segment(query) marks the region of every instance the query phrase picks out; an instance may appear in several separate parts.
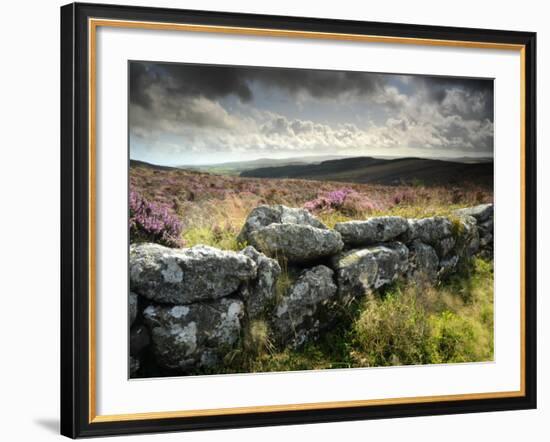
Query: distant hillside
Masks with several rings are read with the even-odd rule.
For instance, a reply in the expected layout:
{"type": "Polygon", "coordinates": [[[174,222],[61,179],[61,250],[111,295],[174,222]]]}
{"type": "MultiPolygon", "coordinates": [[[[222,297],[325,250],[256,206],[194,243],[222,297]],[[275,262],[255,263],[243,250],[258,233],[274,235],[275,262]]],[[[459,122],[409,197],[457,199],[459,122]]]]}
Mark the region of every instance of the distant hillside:
{"type": "Polygon", "coordinates": [[[428,185],[437,184],[461,184],[466,182],[486,185],[492,187],[493,179],[493,162],[475,163],[469,163],[416,158],[382,159],[367,157],[357,157],[324,161],[318,164],[290,165],[275,167],[266,167],[242,171],[239,176],[245,177],[268,178],[291,178],[313,180],[324,180],[360,183],[398,184],[418,182],[428,185]]]}
{"type": "Polygon", "coordinates": [[[283,158],[282,159],[270,158],[261,158],[253,160],[243,161],[236,161],[221,163],[202,165],[179,165],[178,168],[189,170],[195,170],[218,174],[238,175],[244,171],[254,169],[270,167],[278,167],[292,165],[319,164],[323,161],[342,158],[341,156],[309,156],[307,157],[283,158]]]}
{"type": "Polygon", "coordinates": [[[130,159],[130,167],[134,167],[139,166],[160,170],[168,170],[166,171],[177,169],[173,167],[158,165],[139,160],[130,159]]]}

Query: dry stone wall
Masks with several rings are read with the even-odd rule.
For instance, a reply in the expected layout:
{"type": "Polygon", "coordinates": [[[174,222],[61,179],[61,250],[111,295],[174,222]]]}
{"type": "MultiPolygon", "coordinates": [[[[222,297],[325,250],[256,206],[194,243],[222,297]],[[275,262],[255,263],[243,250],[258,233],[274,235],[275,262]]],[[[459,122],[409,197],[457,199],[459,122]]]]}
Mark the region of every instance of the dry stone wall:
{"type": "Polygon", "coordinates": [[[224,364],[224,358],[241,346],[247,328],[259,320],[266,326],[271,340],[280,348],[298,348],[309,340],[315,339],[329,327],[336,314],[352,302],[401,278],[433,283],[453,273],[461,261],[479,253],[491,255],[493,244],[493,204],[487,204],[458,210],[450,217],[434,217],[419,219],[408,219],[392,216],[338,223],[331,230],[306,210],[281,206],[259,206],[250,213],[239,235],[239,241],[250,244],[240,252],[226,251],[207,246],[177,249],[146,243],[130,245],[130,279],[129,308],[130,340],[130,372],[132,376],[155,376],[192,373],[198,370],[215,370],[224,364]]]}

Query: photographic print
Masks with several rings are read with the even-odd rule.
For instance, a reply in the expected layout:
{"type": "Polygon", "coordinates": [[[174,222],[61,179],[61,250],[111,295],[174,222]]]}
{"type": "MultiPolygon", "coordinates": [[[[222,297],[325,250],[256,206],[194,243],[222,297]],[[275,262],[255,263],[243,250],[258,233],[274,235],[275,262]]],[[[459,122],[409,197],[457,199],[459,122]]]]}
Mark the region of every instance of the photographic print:
{"type": "Polygon", "coordinates": [[[531,32],[369,22],[75,3],[61,7],[61,392],[61,433],[71,438],[96,436],[296,424],[527,409],[536,409],[536,34],[531,32]]]}
{"type": "Polygon", "coordinates": [[[330,369],[493,361],[493,80],[383,73],[129,61],[129,301],[130,321],[129,365],[131,378],[330,369]]]}

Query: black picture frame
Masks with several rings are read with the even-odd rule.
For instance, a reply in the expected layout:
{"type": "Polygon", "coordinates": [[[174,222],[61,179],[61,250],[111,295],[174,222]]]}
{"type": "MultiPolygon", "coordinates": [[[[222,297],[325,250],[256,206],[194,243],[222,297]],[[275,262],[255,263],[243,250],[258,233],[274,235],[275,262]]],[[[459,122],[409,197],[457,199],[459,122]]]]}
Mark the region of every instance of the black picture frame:
{"type": "Polygon", "coordinates": [[[124,434],[231,428],[448,414],[536,408],[536,123],[536,33],[524,32],[338,20],[156,8],[72,3],[61,8],[61,390],[61,434],[72,438],[124,434]],[[522,282],[524,293],[524,396],[379,405],[233,414],[211,416],[150,418],[135,420],[95,421],[91,419],[90,376],[90,313],[89,292],[90,280],[89,203],[90,199],[88,142],[89,138],[89,27],[87,21],[92,18],[168,23],[177,23],[262,29],[272,29],[321,33],[348,34],[451,41],[522,45],[524,61],[524,231],[524,269],[522,282]]]}

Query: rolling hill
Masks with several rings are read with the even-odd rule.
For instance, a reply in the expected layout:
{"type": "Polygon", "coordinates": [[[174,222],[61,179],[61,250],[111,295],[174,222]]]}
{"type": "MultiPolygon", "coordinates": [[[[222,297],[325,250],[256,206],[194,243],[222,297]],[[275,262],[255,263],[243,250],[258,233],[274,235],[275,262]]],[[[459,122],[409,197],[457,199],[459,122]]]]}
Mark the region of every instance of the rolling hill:
{"type": "Polygon", "coordinates": [[[261,158],[253,160],[236,161],[212,164],[200,165],[177,165],[178,168],[189,170],[196,170],[209,173],[231,175],[239,175],[241,172],[253,169],[272,167],[279,167],[293,165],[318,164],[327,160],[344,158],[340,156],[327,156],[314,156],[287,158],[261,158]]]}
{"type": "Polygon", "coordinates": [[[130,159],[129,161],[130,167],[139,167],[139,166],[152,169],[155,170],[161,170],[168,171],[176,169],[175,167],[159,165],[147,162],[140,160],[130,159]]]}
{"type": "Polygon", "coordinates": [[[493,162],[470,163],[417,158],[383,159],[367,157],[357,157],[324,161],[318,164],[299,164],[251,169],[242,171],[240,177],[271,178],[290,178],[312,180],[324,180],[360,183],[373,183],[393,185],[398,184],[421,183],[426,185],[474,183],[492,187],[493,181],[493,162]]]}

